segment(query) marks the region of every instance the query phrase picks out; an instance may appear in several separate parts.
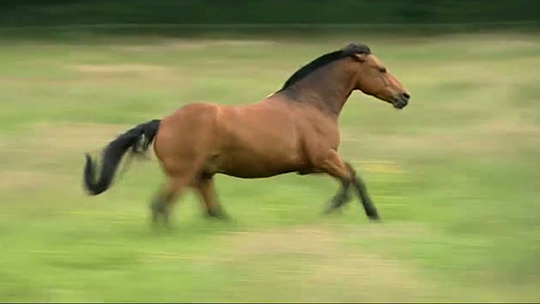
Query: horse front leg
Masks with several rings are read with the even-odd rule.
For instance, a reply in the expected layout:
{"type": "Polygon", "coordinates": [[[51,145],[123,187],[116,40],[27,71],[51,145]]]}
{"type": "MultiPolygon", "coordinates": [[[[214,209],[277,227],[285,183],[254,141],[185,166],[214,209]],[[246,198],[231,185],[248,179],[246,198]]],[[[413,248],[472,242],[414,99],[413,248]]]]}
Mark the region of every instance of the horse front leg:
{"type": "Polygon", "coordinates": [[[351,183],[346,181],[341,180],[342,187],[341,185],[341,187],[338,191],[332,198],[328,204],[324,211],[325,214],[329,214],[333,212],[334,211],[339,209],[345,205],[350,202],[351,198],[349,194],[350,192],[350,187],[351,183]]]}
{"type": "Polygon", "coordinates": [[[350,163],[346,162],[345,165],[353,178],[351,183],[355,189],[360,200],[364,208],[366,213],[369,217],[373,219],[380,220],[377,210],[368,193],[367,188],[364,181],[357,173],[350,163]]]}
{"type": "MultiPolygon", "coordinates": [[[[346,181],[341,181],[342,187],[338,191],[332,198],[328,204],[328,207],[324,211],[324,213],[329,214],[335,210],[340,208],[350,201],[349,188],[350,190],[350,183],[346,181]]],[[[307,169],[298,170],[297,174],[302,176],[312,174],[322,174],[326,173],[325,171],[317,168],[311,168],[307,169]]]]}
{"type": "Polygon", "coordinates": [[[351,185],[355,188],[367,216],[372,220],[380,220],[378,212],[369,196],[365,185],[361,178],[357,176],[356,172],[349,163],[344,163],[335,150],[329,150],[323,155],[316,158],[314,164],[315,168],[328,174],[340,180],[342,184],[342,188],[332,200],[329,206],[326,210],[327,213],[341,207],[349,200],[348,191],[351,185]]]}

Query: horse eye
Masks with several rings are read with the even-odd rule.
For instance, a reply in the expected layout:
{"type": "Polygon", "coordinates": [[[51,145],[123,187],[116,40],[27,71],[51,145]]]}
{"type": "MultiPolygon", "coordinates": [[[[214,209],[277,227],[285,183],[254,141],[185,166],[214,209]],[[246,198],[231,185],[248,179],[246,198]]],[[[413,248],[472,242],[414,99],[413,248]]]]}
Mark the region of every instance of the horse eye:
{"type": "Polygon", "coordinates": [[[382,73],[386,73],[387,71],[387,69],[383,67],[384,68],[380,68],[379,71],[382,73]]]}

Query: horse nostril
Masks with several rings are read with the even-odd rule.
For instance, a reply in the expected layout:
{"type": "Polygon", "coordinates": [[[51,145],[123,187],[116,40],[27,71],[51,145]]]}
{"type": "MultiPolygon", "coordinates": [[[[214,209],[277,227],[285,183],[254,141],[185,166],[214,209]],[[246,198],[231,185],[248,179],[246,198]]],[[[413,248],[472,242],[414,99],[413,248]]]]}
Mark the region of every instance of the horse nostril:
{"type": "Polygon", "coordinates": [[[408,93],[404,93],[402,94],[403,98],[408,99],[406,100],[410,99],[410,95],[408,93]]]}

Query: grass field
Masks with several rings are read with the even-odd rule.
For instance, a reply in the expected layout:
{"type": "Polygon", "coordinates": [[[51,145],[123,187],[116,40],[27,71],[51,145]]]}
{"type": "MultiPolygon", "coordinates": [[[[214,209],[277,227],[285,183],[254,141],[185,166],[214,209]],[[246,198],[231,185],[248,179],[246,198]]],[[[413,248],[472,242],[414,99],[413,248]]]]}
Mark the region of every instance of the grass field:
{"type": "Polygon", "coordinates": [[[540,40],[538,36],[486,34],[433,37],[378,38],[351,34],[307,40],[271,37],[183,39],[148,37],[119,38],[86,36],[82,39],[58,40],[0,39],[0,301],[265,301],[540,301],[540,138],[540,40]],[[384,223],[369,223],[356,200],[340,214],[321,216],[325,203],[335,192],[339,184],[329,177],[285,175],[269,179],[241,180],[219,175],[216,182],[222,204],[235,221],[228,223],[204,219],[194,193],[187,193],[174,211],[173,230],[161,231],[150,230],[147,204],[163,178],[156,161],[133,163],[109,192],[97,197],[87,197],[82,190],[83,152],[97,152],[118,134],[139,123],[166,115],[185,103],[204,101],[231,104],[254,103],[276,90],[300,66],[322,54],[356,41],[365,42],[413,95],[410,105],[401,112],[384,103],[355,92],[341,115],[342,156],[353,163],[364,177],[384,223]]]}

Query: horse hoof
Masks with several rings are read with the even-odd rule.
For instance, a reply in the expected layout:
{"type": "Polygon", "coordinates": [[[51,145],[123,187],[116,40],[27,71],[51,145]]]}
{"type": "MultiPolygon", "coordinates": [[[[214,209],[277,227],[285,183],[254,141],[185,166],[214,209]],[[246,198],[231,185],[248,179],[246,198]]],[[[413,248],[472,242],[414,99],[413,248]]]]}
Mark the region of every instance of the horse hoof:
{"type": "Polygon", "coordinates": [[[323,214],[327,215],[338,212],[340,214],[342,214],[344,203],[336,203],[335,201],[331,201],[327,204],[329,205],[324,209],[323,214]]]}
{"type": "Polygon", "coordinates": [[[380,223],[382,222],[381,218],[377,215],[375,216],[370,216],[369,218],[371,222],[380,223]]]}
{"type": "Polygon", "coordinates": [[[221,211],[217,211],[211,210],[213,211],[208,210],[205,215],[206,218],[208,219],[212,218],[220,220],[226,221],[230,220],[230,218],[225,212],[221,211]]]}
{"type": "Polygon", "coordinates": [[[332,214],[335,209],[332,207],[327,207],[329,208],[325,208],[322,213],[324,214],[322,215],[328,215],[332,214]]]}

